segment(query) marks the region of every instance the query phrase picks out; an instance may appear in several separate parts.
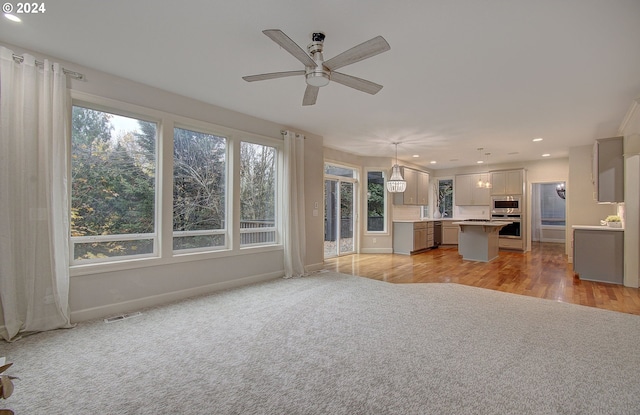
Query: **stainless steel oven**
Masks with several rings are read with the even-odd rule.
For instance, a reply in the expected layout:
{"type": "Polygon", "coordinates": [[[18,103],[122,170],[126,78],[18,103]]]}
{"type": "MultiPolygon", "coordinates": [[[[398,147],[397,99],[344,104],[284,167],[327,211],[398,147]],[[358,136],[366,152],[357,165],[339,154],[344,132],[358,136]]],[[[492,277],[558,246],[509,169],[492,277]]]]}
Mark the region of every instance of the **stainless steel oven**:
{"type": "Polygon", "coordinates": [[[492,214],[521,214],[522,210],[522,201],[520,196],[493,196],[492,199],[492,214]]]}
{"type": "Polygon", "coordinates": [[[511,224],[507,225],[500,229],[499,234],[499,238],[522,239],[521,214],[492,214],[491,221],[503,221],[512,222],[511,224]]]}

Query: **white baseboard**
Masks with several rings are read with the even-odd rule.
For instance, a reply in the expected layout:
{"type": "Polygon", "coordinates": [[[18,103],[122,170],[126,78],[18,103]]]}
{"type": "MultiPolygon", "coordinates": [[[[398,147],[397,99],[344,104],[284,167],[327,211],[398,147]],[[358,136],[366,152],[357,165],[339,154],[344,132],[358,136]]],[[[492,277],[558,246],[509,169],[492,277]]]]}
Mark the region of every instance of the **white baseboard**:
{"type": "Polygon", "coordinates": [[[318,263],[316,264],[306,265],[305,267],[308,272],[314,272],[323,269],[324,264],[322,263],[318,263]]]}
{"type": "Polygon", "coordinates": [[[362,248],[359,253],[368,254],[392,254],[393,252],[393,248],[362,248]]]}
{"type": "Polygon", "coordinates": [[[280,271],[221,282],[211,284],[147,297],[81,310],[76,310],[71,312],[71,321],[73,323],[97,319],[120,314],[169,303],[200,295],[210,294],[217,291],[238,287],[254,283],[272,280],[283,276],[284,274],[280,271]]]}

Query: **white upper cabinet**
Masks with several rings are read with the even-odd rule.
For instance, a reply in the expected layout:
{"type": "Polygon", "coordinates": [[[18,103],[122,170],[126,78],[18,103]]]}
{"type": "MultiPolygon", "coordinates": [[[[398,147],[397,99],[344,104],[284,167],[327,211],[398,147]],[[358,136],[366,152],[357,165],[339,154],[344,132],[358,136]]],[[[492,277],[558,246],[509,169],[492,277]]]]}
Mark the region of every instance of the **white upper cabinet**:
{"type": "Polygon", "coordinates": [[[488,173],[481,173],[479,174],[468,174],[456,175],[454,188],[455,196],[455,204],[459,206],[490,206],[490,189],[483,187],[478,189],[477,184],[479,180],[486,182],[488,178],[488,173]]]}
{"type": "Polygon", "coordinates": [[[508,195],[519,195],[523,194],[524,182],[524,172],[521,168],[517,170],[508,170],[491,172],[491,185],[492,185],[490,194],[493,196],[508,195]]]}
{"type": "Polygon", "coordinates": [[[420,171],[405,167],[401,167],[401,170],[403,177],[407,184],[405,192],[401,193],[395,193],[393,197],[393,203],[396,205],[428,205],[429,181],[429,174],[425,172],[420,171]]]}

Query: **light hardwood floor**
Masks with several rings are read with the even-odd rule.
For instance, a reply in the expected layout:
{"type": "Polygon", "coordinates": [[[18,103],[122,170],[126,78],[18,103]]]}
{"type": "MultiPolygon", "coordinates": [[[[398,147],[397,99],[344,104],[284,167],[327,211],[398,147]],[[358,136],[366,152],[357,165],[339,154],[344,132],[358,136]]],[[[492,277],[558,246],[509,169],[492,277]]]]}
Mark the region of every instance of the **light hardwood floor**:
{"type": "Polygon", "coordinates": [[[457,247],[442,247],[412,256],[391,254],[357,254],[328,259],[324,260],[324,269],[349,274],[395,283],[455,283],[587,306],[640,315],[640,289],[630,288],[620,285],[583,281],[574,275],[571,264],[567,262],[564,244],[546,243],[534,243],[531,251],[526,253],[501,251],[498,258],[488,263],[483,263],[463,260],[458,254],[457,247]]]}

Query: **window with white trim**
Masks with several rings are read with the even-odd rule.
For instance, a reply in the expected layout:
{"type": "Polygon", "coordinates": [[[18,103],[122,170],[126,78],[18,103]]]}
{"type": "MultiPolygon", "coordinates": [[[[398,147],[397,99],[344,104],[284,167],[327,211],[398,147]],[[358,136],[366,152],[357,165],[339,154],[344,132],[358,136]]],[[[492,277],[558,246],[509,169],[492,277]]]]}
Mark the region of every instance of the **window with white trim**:
{"type": "Polygon", "coordinates": [[[184,252],[215,248],[225,248],[227,244],[226,219],[226,204],[227,138],[190,129],[175,127],[174,132],[173,195],[173,250],[184,252]]]}
{"type": "Polygon", "coordinates": [[[76,105],[72,109],[71,170],[71,247],[72,263],[105,261],[115,257],[140,257],[157,255],[158,249],[157,243],[156,216],[157,139],[158,123],[124,116],[76,105]]]}
{"type": "Polygon", "coordinates": [[[272,146],[242,141],[240,147],[240,245],[244,247],[249,246],[272,244],[277,242],[276,210],[277,170],[277,149],[272,146]]]}
{"type": "Polygon", "coordinates": [[[373,170],[367,172],[367,232],[386,232],[385,208],[386,204],[385,177],[384,171],[377,171],[373,170]]]}

